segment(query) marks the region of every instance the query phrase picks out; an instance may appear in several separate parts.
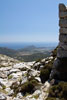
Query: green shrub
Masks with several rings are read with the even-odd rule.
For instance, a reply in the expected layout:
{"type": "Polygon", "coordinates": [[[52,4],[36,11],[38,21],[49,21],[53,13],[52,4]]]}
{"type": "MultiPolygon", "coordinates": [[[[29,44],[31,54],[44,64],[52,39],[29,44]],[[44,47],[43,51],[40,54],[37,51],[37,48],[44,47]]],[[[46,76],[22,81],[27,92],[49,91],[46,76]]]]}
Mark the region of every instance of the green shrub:
{"type": "Polygon", "coordinates": [[[44,69],[48,69],[50,72],[52,70],[54,59],[51,60],[51,61],[46,64],[45,63],[44,69]]]}
{"type": "Polygon", "coordinates": [[[47,79],[48,81],[49,75],[50,73],[48,69],[43,69],[42,71],[41,69],[40,76],[42,83],[44,83],[47,79]]]}
{"type": "Polygon", "coordinates": [[[46,64],[45,64],[44,68],[42,68],[40,72],[40,76],[42,83],[43,83],[49,79],[50,73],[52,69],[53,63],[54,60],[51,60],[51,61],[46,64]]]}
{"type": "Polygon", "coordinates": [[[34,95],[33,98],[35,98],[37,100],[39,96],[38,94],[34,95]]]}
{"type": "Polygon", "coordinates": [[[49,92],[49,96],[52,97],[59,98],[63,100],[63,99],[66,100],[67,100],[67,82],[61,82],[57,85],[55,85],[50,88],[49,92]]]}
{"type": "Polygon", "coordinates": [[[32,80],[30,81],[29,81],[21,85],[21,90],[20,90],[23,94],[30,93],[34,92],[35,88],[38,84],[36,80],[32,80]]]}
{"type": "Polygon", "coordinates": [[[18,92],[22,92],[25,96],[26,93],[31,93],[35,91],[36,87],[37,85],[38,87],[38,82],[37,81],[33,79],[33,80],[28,81],[23,84],[18,85],[16,82],[11,85],[13,86],[9,87],[14,90],[14,96],[16,96],[18,92]]]}
{"type": "Polygon", "coordinates": [[[45,100],[56,100],[58,99],[51,97],[49,97],[45,100]]]}
{"type": "Polygon", "coordinates": [[[1,87],[4,89],[6,89],[6,86],[4,85],[1,87]]]}
{"type": "Polygon", "coordinates": [[[14,76],[10,75],[9,74],[8,79],[12,79],[12,77],[14,76]]]}

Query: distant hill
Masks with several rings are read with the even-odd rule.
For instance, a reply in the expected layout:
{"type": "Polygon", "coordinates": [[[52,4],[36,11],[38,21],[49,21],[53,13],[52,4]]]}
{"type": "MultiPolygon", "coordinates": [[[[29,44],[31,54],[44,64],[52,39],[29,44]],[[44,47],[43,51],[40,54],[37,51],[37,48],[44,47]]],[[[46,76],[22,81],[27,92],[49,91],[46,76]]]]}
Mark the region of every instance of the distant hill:
{"type": "Polygon", "coordinates": [[[29,46],[28,46],[24,48],[17,50],[21,52],[24,51],[29,51],[37,49],[38,48],[33,45],[29,46]]]}
{"type": "Polygon", "coordinates": [[[18,54],[18,51],[11,49],[4,47],[0,47],[0,54],[3,54],[9,56],[15,56],[16,54],[17,52],[18,54]]]}
{"type": "Polygon", "coordinates": [[[32,61],[45,58],[46,57],[50,56],[51,52],[54,48],[55,47],[50,47],[52,48],[48,47],[48,48],[44,47],[40,47],[40,49],[38,46],[38,48],[33,45],[26,47],[22,49],[16,50],[11,49],[4,47],[0,47],[0,54],[3,54],[8,56],[11,57],[15,58],[22,61],[32,61]]]}

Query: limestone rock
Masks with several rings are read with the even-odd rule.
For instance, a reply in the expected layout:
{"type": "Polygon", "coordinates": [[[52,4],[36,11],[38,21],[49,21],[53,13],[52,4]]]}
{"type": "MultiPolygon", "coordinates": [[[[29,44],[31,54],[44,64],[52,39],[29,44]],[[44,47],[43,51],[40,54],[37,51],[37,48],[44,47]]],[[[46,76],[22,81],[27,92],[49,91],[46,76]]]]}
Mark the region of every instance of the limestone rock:
{"type": "Polygon", "coordinates": [[[28,71],[28,76],[35,76],[33,77],[38,76],[40,75],[40,71],[34,70],[35,69],[31,69],[29,70],[28,71]]]}
{"type": "Polygon", "coordinates": [[[12,96],[14,93],[14,91],[12,89],[8,94],[8,96],[12,96]]]}
{"type": "Polygon", "coordinates": [[[21,71],[18,69],[12,69],[9,71],[9,75],[13,73],[16,73],[21,71]]]}
{"type": "Polygon", "coordinates": [[[5,72],[1,71],[0,72],[0,78],[4,78],[2,79],[7,78],[7,76],[5,72]]]}
{"type": "Polygon", "coordinates": [[[17,95],[17,98],[22,100],[23,95],[20,91],[17,95]]]}
{"type": "Polygon", "coordinates": [[[7,97],[2,93],[0,93],[0,100],[7,100],[7,97]]]}

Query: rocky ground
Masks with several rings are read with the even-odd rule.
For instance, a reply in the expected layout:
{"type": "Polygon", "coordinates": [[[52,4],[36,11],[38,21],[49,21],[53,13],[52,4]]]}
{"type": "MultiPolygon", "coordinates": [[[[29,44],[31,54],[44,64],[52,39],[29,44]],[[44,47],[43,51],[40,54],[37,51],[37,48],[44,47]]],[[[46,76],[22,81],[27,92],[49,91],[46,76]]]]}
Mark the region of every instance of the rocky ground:
{"type": "Polygon", "coordinates": [[[0,100],[46,100],[46,99],[48,95],[48,90],[50,86],[49,82],[47,81],[44,83],[41,82],[40,74],[40,70],[43,68],[45,64],[49,63],[49,60],[50,62],[53,58],[52,56],[48,58],[44,59],[43,59],[40,61],[34,62],[36,61],[32,62],[21,62],[19,61],[4,55],[0,55],[0,100]],[[36,88],[35,86],[36,84],[36,88]],[[32,85],[29,85],[30,84],[32,85]]]}

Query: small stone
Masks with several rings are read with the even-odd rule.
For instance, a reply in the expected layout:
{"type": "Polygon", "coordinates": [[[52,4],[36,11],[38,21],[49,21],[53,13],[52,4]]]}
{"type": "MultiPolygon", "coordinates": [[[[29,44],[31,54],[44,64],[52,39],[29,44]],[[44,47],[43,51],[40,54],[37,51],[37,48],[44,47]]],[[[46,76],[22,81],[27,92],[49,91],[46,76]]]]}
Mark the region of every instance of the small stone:
{"type": "Polygon", "coordinates": [[[2,93],[0,93],[0,100],[7,100],[7,97],[2,93]]]}
{"type": "Polygon", "coordinates": [[[35,78],[38,82],[42,82],[41,81],[40,77],[35,77],[35,78]]]}
{"type": "Polygon", "coordinates": [[[0,78],[4,78],[2,79],[7,78],[7,76],[5,72],[1,71],[0,72],[0,78]]]}
{"type": "Polygon", "coordinates": [[[55,83],[55,79],[52,79],[50,82],[51,85],[54,85],[55,83]]]}
{"type": "Polygon", "coordinates": [[[23,95],[20,91],[17,95],[17,98],[22,99],[23,95]]]}
{"type": "Polygon", "coordinates": [[[9,96],[11,96],[15,93],[13,92],[15,91],[11,90],[8,95],[9,96]]]}

